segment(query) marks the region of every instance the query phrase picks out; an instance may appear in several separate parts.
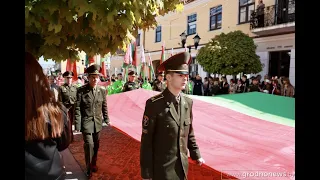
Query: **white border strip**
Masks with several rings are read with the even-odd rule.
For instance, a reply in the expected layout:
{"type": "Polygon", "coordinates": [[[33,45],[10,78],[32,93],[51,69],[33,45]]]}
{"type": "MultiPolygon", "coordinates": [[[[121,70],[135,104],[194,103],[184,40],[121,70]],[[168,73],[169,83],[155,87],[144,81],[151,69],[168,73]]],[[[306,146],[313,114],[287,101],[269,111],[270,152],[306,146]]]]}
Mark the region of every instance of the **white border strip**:
{"type": "Polygon", "coordinates": [[[236,101],[231,100],[219,97],[213,97],[213,99],[210,99],[204,96],[188,95],[189,96],[193,99],[195,99],[210,103],[219,106],[227,108],[243,114],[267,121],[280,124],[285,125],[292,127],[295,127],[295,121],[292,119],[287,118],[267,113],[257,110],[245,105],[240,103],[236,101]]]}

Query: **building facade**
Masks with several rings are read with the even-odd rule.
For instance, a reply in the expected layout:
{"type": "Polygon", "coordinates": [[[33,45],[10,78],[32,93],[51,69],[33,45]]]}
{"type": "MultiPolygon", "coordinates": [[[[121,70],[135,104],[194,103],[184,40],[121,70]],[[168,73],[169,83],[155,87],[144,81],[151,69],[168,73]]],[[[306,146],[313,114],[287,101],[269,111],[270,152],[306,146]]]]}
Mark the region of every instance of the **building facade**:
{"type": "MultiPolygon", "coordinates": [[[[193,58],[191,66],[191,70],[193,74],[199,74],[203,77],[207,76],[207,72],[205,72],[201,66],[197,64],[196,57],[198,50],[216,36],[223,32],[227,33],[231,31],[240,30],[245,33],[254,38],[254,41],[257,46],[257,52],[263,65],[263,71],[259,73],[263,76],[267,74],[271,76],[286,76],[290,78],[292,84],[294,85],[295,79],[295,23],[294,19],[295,11],[295,4],[294,0],[264,0],[265,7],[264,12],[264,21],[263,26],[256,26],[254,13],[260,0],[195,0],[186,2],[183,12],[171,12],[163,16],[156,17],[158,24],[154,29],[150,29],[144,32],[140,30],[137,37],[137,41],[139,45],[143,44],[146,53],[150,53],[153,64],[155,70],[160,63],[161,49],[165,44],[166,52],[166,57],[169,57],[173,48],[173,54],[187,50],[182,45],[180,36],[184,31],[188,36],[186,40],[185,47],[191,47],[190,51],[193,58]],[[194,48],[194,36],[198,34],[201,38],[198,48],[194,48]]],[[[114,57],[111,61],[116,65],[118,69],[122,67],[123,57],[114,57]],[[112,61],[120,61],[118,64],[112,61]]],[[[111,65],[111,69],[116,67],[111,65]]]]}

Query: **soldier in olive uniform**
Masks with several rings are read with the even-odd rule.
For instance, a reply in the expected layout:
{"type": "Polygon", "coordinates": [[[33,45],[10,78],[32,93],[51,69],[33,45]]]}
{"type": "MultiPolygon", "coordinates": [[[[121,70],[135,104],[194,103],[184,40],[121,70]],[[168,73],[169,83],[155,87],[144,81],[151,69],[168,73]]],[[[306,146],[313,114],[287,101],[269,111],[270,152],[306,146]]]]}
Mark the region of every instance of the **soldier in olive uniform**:
{"type": "Polygon", "coordinates": [[[163,92],[166,88],[166,85],[164,81],[163,82],[164,76],[164,72],[160,73],[159,73],[156,80],[155,80],[153,84],[152,89],[155,91],[163,92]]]}
{"type": "Polygon", "coordinates": [[[85,159],[86,163],[87,171],[87,175],[89,178],[92,176],[91,172],[97,172],[98,168],[96,164],[99,146],[100,132],[102,129],[103,120],[107,125],[110,125],[110,122],[107,109],[106,90],[101,86],[97,85],[99,81],[99,74],[100,66],[96,65],[92,65],[86,70],[89,75],[88,77],[89,83],[83,86],[78,89],[76,106],[75,111],[75,129],[81,131],[83,136],[84,144],[85,159]]]}
{"type": "Polygon", "coordinates": [[[77,98],[77,86],[72,84],[72,79],[74,75],[75,74],[71,71],[66,71],[63,75],[65,83],[61,86],[59,87],[58,94],[58,99],[68,110],[68,115],[70,120],[69,123],[69,130],[71,139],[71,143],[73,140],[72,125],[73,125],[75,117],[75,105],[77,98]]]}
{"type": "Polygon", "coordinates": [[[134,72],[135,71],[132,71],[128,73],[128,82],[125,83],[123,88],[123,92],[125,92],[137,89],[139,88],[139,83],[138,85],[135,81],[135,76],[136,76],[134,72]]]}
{"type": "Polygon", "coordinates": [[[188,52],[183,52],[171,57],[159,66],[159,70],[166,70],[167,88],[161,93],[147,100],[143,117],[140,156],[141,175],[143,179],[162,180],[182,180],[187,179],[188,167],[188,150],[189,150],[191,158],[196,161],[200,165],[204,163],[204,161],[201,157],[198,145],[197,145],[193,129],[192,120],[193,122],[192,108],[193,100],[180,92],[186,87],[188,75],[188,63],[190,56],[188,52]]]}

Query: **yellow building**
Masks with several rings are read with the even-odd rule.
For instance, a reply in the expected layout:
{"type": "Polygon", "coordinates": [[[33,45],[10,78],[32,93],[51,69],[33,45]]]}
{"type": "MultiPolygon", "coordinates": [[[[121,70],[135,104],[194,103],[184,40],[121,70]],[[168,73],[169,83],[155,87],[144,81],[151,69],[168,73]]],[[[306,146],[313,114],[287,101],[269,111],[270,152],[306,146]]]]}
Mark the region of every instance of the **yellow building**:
{"type": "MultiPolygon", "coordinates": [[[[263,76],[266,74],[273,76],[288,76],[294,86],[295,37],[295,0],[264,0],[265,7],[264,10],[264,21],[263,26],[259,27],[250,23],[251,16],[252,12],[256,12],[259,0],[196,0],[189,1],[185,4],[183,12],[171,12],[164,16],[157,17],[158,26],[145,32],[139,31],[137,41],[144,46],[146,53],[150,53],[155,69],[159,64],[161,53],[161,46],[165,43],[166,53],[166,57],[170,56],[172,47],[174,53],[186,51],[182,46],[180,35],[184,32],[188,34],[185,47],[191,46],[191,54],[193,58],[190,70],[194,74],[199,73],[203,78],[208,74],[202,70],[201,66],[196,63],[196,57],[197,51],[194,47],[193,37],[197,34],[202,38],[197,49],[199,49],[215,36],[223,32],[227,33],[231,31],[240,30],[252,37],[257,45],[257,53],[260,57],[261,61],[264,66],[263,71],[259,73],[263,76]]],[[[123,57],[118,58],[122,66],[123,57]]]]}

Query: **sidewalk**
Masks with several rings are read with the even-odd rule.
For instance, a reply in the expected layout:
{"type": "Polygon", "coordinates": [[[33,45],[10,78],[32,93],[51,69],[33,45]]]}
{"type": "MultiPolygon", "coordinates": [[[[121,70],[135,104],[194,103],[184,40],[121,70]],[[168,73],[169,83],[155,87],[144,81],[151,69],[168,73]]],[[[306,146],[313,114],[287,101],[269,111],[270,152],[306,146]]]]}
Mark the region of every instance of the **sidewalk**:
{"type": "Polygon", "coordinates": [[[64,180],[86,180],[88,179],[85,174],[82,170],[80,166],[75,159],[71,153],[69,149],[70,148],[68,148],[61,152],[61,153],[63,157],[66,169],[66,174],[67,172],[66,179],[64,180]]]}
{"type": "MultiPolygon", "coordinates": [[[[61,153],[63,157],[65,166],[66,168],[66,173],[67,175],[65,180],[88,180],[88,179],[78,163],[77,162],[70,151],[69,148],[68,148],[61,152],[61,153]]],[[[74,135],[81,134],[80,132],[78,133],[73,133],[74,135]]],[[[72,129],[74,129],[74,124],[73,127],[72,129]]]]}

